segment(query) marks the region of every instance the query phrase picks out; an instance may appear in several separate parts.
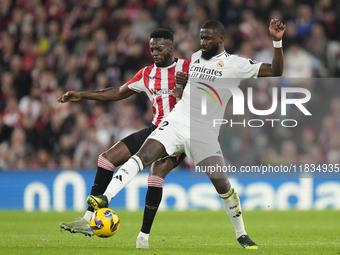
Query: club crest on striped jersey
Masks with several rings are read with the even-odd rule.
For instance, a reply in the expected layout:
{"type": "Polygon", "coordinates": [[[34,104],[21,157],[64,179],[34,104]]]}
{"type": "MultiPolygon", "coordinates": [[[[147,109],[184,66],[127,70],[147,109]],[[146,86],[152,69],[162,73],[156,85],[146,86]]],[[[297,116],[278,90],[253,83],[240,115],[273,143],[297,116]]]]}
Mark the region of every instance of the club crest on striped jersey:
{"type": "Polygon", "coordinates": [[[217,65],[219,67],[223,67],[224,66],[224,62],[222,60],[218,62],[217,65]]]}

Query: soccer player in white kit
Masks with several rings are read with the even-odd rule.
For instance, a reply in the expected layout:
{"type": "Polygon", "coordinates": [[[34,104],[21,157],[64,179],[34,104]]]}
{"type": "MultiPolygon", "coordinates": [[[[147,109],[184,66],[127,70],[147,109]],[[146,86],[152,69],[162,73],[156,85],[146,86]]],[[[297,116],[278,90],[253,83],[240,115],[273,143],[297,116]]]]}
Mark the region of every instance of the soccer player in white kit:
{"type": "MultiPolygon", "coordinates": [[[[241,80],[253,77],[269,77],[280,76],[283,71],[283,62],[282,39],[286,26],[276,19],[270,21],[269,32],[273,39],[274,53],[272,64],[256,63],[255,61],[226,53],[224,49],[225,32],[223,24],[216,20],[210,20],[203,25],[200,31],[201,50],[192,55],[189,71],[189,80],[183,92],[182,98],[177,104],[171,113],[163,120],[155,131],[151,134],[137,153],[133,156],[117,171],[116,175],[121,175],[122,181],[113,178],[103,195],[95,196],[88,196],[87,203],[96,209],[108,206],[108,202],[139,172],[156,160],[172,155],[177,155],[183,152],[189,157],[196,167],[203,169],[209,166],[225,166],[224,160],[218,140],[218,127],[212,126],[212,120],[223,118],[224,108],[222,102],[227,102],[231,96],[230,90],[220,90],[224,83],[230,89],[234,86],[239,86],[241,80]],[[212,97],[217,98],[216,107],[207,106],[208,110],[203,121],[201,100],[202,96],[209,89],[212,97]]],[[[243,222],[240,201],[236,192],[231,186],[226,172],[206,172],[222,200],[223,206],[234,226],[238,242],[246,249],[258,249],[257,245],[250,239],[245,230],[243,222]]],[[[140,233],[136,242],[143,240],[148,241],[148,235],[140,233]]],[[[181,79],[180,73],[177,79],[181,79]]]]}

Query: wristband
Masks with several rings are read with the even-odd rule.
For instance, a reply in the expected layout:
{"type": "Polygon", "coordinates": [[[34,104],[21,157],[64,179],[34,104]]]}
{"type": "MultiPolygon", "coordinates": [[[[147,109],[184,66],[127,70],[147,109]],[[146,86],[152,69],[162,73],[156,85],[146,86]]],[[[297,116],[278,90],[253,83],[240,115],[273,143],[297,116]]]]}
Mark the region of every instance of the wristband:
{"type": "Polygon", "coordinates": [[[274,48],[282,48],[282,39],[279,41],[273,41],[273,44],[274,48]]]}

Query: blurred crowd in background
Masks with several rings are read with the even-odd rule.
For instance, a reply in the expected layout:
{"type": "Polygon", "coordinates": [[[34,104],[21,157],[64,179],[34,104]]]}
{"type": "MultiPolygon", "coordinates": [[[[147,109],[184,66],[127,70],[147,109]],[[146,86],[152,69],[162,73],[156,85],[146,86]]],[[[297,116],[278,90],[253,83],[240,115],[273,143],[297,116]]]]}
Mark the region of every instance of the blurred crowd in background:
{"type": "MultiPolygon", "coordinates": [[[[305,108],[314,113],[312,117],[303,115],[296,107],[289,110],[287,116],[281,116],[279,109],[270,117],[281,119],[296,119],[299,123],[296,128],[283,128],[279,123],[273,127],[267,124],[261,128],[255,128],[226,125],[222,126],[220,139],[227,162],[235,165],[268,164],[340,163],[340,92],[336,77],[340,77],[340,2],[335,0],[208,0],[15,0],[0,0],[0,169],[4,171],[32,169],[96,169],[98,156],[119,140],[149,124],[152,118],[152,111],[146,95],[139,94],[118,102],[107,103],[85,100],[74,103],[58,104],[57,99],[65,92],[71,90],[79,91],[100,89],[112,86],[119,86],[131,79],[138,70],[153,63],[148,46],[150,32],[159,27],[164,27],[173,31],[175,43],[175,56],[189,60],[192,53],[199,49],[199,28],[209,19],[218,19],[226,26],[225,51],[262,62],[272,63],[273,47],[268,28],[271,18],[278,18],[288,26],[283,41],[285,60],[284,73],[282,77],[246,81],[241,87],[253,86],[254,92],[254,108],[259,109],[270,109],[273,87],[299,86],[311,90],[312,98],[305,108]]],[[[238,120],[231,114],[233,105],[229,102],[226,113],[226,119],[238,120]]],[[[245,119],[260,119],[248,113],[245,119]]]]}

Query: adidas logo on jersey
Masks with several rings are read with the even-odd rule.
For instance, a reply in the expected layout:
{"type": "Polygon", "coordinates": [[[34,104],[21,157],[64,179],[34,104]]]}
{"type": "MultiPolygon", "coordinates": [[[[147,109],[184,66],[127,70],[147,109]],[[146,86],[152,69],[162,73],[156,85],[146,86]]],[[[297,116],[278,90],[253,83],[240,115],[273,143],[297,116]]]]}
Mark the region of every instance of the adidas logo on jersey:
{"type": "Polygon", "coordinates": [[[198,58],[194,63],[198,63],[199,65],[200,62],[198,58]]]}
{"type": "Polygon", "coordinates": [[[251,65],[252,64],[256,64],[258,62],[254,61],[256,60],[248,59],[251,65]]]}
{"type": "Polygon", "coordinates": [[[155,76],[149,76],[150,81],[151,80],[154,80],[155,78],[155,76]]]}
{"type": "Polygon", "coordinates": [[[121,181],[122,183],[122,175],[117,175],[112,178],[115,178],[121,181]]]}

